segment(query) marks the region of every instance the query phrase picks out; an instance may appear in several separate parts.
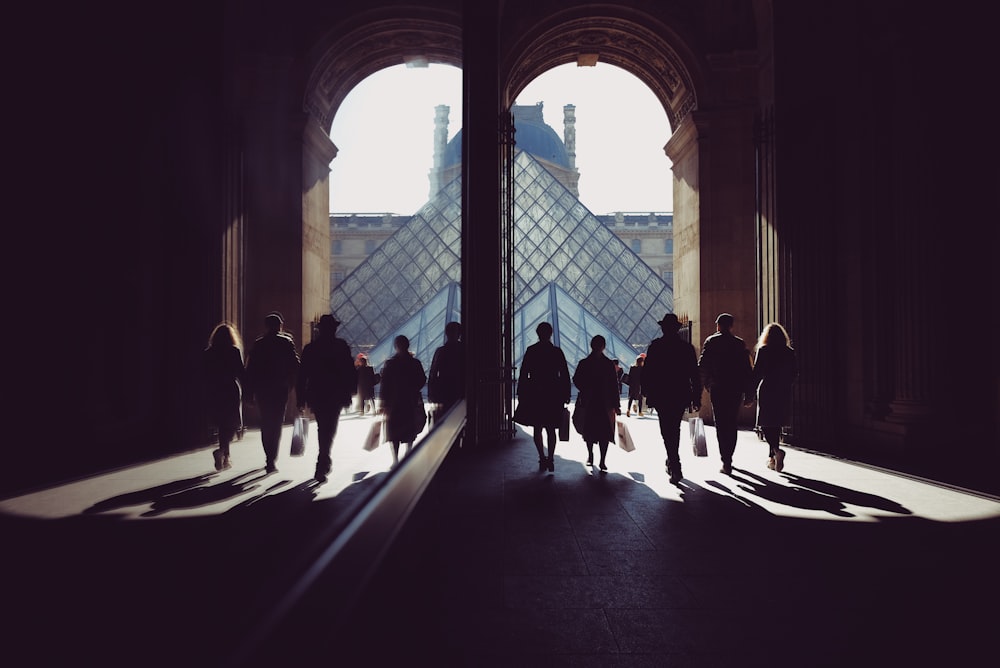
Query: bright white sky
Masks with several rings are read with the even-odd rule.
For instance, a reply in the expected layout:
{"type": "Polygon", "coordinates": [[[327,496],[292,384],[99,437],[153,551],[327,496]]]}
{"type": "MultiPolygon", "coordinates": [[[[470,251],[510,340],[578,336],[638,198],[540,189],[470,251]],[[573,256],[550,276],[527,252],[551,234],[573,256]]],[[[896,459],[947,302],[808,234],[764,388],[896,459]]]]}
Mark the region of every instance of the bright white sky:
{"type": "MultiPolygon", "coordinates": [[[[439,64],[424,68],[407,68],[402,65],[384,69],[361,82],[343,101],[332,124],[331,136],[339,151],[330,167],[330,209],[334,212],[414,214],[429,198],[428,174],[432,165],[435,106],[449,105],[449,141],[461,127],[461,70],[439,64]]],[[[665,112],[651,91],[633,75],[613,66],[579,67],[570,63],[546,72],[526,87],[517,100],[518,104],[544,103],[545,121],[562,137],[564,104],[576,105],[577,168],[580,172],[580,199],[593,213],[673,211],[670,163],[662,150],[671,133],[665,112]]]]}

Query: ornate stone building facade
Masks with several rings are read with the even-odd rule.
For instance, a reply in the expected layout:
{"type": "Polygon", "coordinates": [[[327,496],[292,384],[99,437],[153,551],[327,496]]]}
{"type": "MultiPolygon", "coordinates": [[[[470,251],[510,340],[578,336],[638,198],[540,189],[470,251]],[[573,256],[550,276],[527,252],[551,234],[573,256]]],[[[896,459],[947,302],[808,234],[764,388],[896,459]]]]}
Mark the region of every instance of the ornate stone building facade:
{"type": "MultiPolygon", "coordinates": [[[[575,106],[564,106],[564,130],[562,139],[543,119],[543,103],[532,105],[515,105],[512,110],[515,126],[516,145],[530,154],[573,194],[579,198],[579,173],[575,163],[576,151],[575,106]]],[[[331,254],[331,291],[386,239],[409,220],[410,216],[386,213],[330,213],[331,254]]],[[[595,215],[603,223],[667,283],[673,286],[673,215],[669,212],[616,212],[595,215]]],[[[461,130],[448,142],[449,108],[440,104],[435,114],[433,167],[429,174],[431,199],[443,186],[461,175],[461,130]]]]}

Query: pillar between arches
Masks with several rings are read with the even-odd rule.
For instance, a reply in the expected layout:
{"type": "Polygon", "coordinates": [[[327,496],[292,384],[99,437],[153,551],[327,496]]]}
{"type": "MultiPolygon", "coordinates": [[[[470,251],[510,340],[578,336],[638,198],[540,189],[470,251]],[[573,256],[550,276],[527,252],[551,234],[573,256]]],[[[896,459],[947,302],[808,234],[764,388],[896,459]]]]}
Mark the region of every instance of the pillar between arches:
{"type": "Polygon", "coordinates": [[[693,319],[692,336],[696,347],[715,330],[714,321],[719,313],[728,312],[735,317],[734,334],[743,338],[751,347],[757,335],[756,272],[753,109],[748,106],[706,111],[692,111],[683,119],[664,149],[673,164],[674,182],[674,234],[675,310],[681,318],[693,319]]]}

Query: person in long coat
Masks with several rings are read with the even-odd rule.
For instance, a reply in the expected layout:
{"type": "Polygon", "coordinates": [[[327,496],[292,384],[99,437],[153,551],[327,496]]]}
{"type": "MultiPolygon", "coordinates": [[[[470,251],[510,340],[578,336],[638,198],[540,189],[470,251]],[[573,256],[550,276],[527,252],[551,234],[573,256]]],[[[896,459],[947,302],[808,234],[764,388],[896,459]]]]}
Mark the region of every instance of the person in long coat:
{"type": "Polygon", "coordinates": [[[223,322],[214,328],[207,347],[202,354],[202,362],[207,410],[211,421],[216,425],[218,432],[218,447],[212,452],[216,471],[231,468],[230,443],[243,428],[242,411],[242,387],[245,381],[245,367],[241,339],[234,325],[223,322]]]}
{"type": "Polygon", "coordinates": [[[408,444],[408,453],[413,447],[413,442],[425,426],[426,414],[422,395],[422,391],[427,379],[422,363],[409,352],[410,341],[406,336],[400,335],[394,339],[395,354],[385,362],[381,376],[381,406],[385,416],[386,439],[391,445],[394,466],[398,464],[400,444],[404,443],[408,444]]]}
{"type": "Polygon", "coordinates": [[[767,467],[780,472],[784,467],[785,452],[779,448],[782,428],[790,423],[792,386],[797,375],[797,364],[794,350],[791,346],[787,332],[780,323],[770,323],[763,330],[758,340],[752,375],[756,393],[757,406],[756,425],[768,445],[769,451],[767,467]]]}
{"type": "Polygon", "coordinates": [[[626,413],[626,417],[630,417],[633,400],[636,404],[637,414],[640,416],[644,415],[644,399],[641,388],[643,369],[645,357],[641,354],[636,360],[635,364],[631,366],[627,375],[628,379],[627,382],[629,386],[628,401],[626,413]]]}
{"type": "Polygon", "coordinates": [[[296,395],[298,407],[301,412],[307,404],[316,419],[319,448],[314,478],[319,483],[326,481],[332,466],[331,449],[337,430],[341,411],[351,403],[351,396],[356,386],[356,373],[349,345],[336,335],[340,322],[332,314],[325,314],[319,320],[317,338],[302,349],[300,370],[298,374],[296,395]]]}
{"type": "Polygon", "coordinates": [[[380,377],[369,364],[367,356],[359,355],[356,366],[357,376],[357,385],[356,389],[358,405],[358,412],[363,414],[367,412],[369,404],[371,406],[373,414],[375,411],[374,399],[375,395],[375,386],[380,382],[380,377]]]}
{"type": "Polygon", "coordinates": [[[518,405],[513,419],[520,424],[533,427],[533,440],[538,454],[539,470],[554,472],[554,453],[556,446],[556,430],[562,425],[565,407],[569,403],[571,394],[571,381],[565,356],[561,349],[552,344],[553,327],[549,322],[542,322],[535,329],[540,341],[526,348],[518,378],[518,405]],[[547,436],[548,448],[547,457],[543,449],[543,430],[547,436]]]}
{"type": "Polygon", "coordinates": [[[614,362],[604,355],[606,340],[602,335],[596,335],[590,340],[591,354],[579,362],[572,379],[579,392],[576,403],[574,421],[586,444],[588,452],[587,466],[594,465],[593,448],[595,442],[599,447],[600,458],[599,467],[602,472],[607,472],[606,459],[609,444],[615,437],[615,415],[620,406],[619,402],[618,381],[614,362]]]}
{"type": "Polygon", "coordinates": [[[465,371],[465,348],[461,338],[462,332],[461,323],[453,321],[446,324],[445,331],[446,342],[434,351],[428,375],[428,400],[436,405],[440,416],[464,397],[465,371]]]}

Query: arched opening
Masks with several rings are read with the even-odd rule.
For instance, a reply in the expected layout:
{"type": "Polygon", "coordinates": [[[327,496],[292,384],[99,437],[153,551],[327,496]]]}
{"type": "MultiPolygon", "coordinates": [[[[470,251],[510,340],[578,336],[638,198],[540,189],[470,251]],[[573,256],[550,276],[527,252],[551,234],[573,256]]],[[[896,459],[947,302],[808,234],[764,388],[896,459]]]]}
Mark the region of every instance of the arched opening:
{"type": "Polygon", "coordinates": [[[571,62],[583,67],[603,62],[622,68],[646,84],[663,106],[672,134],[664,149],[672,164],[673,175],[662,184],[673,191],[672,266],[668,273],[673,301],[671,310],[692,323],[691,334],[696,344],[713,331],[715,316],[723,311],[735,314],[739,333],[752,342],[758,326],[754,257],[753,122],[757,102],[754,85],[755,65],[736,54],[714,57],[695,57],[684,36],[653,17],[618,7],[613,14],[579,8],[536,21],[536,27],[515,41],[502,63],[502,108],[509,111],[518,95],[540,72],[571,62]],[[747,95],[731,99],[720,90],[742,79],[747,95]]]}

